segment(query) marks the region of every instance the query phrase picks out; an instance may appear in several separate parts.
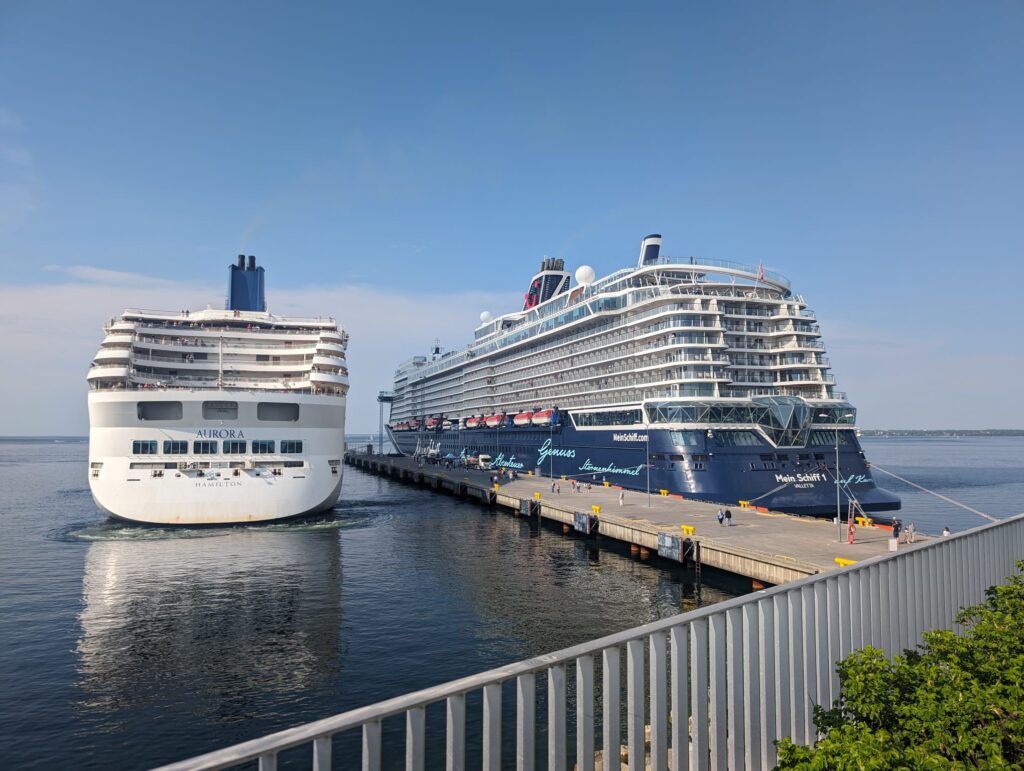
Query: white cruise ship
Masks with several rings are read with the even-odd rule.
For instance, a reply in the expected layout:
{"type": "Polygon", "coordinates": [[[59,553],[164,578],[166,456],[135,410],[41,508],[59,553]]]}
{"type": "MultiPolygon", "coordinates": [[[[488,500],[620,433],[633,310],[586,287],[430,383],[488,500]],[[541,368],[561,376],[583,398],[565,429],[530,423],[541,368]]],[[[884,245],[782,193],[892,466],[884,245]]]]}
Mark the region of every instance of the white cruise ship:
{"type": "Polygon", "coordinates": [[[174,311],[126,310],[106,325],[104,338],[88,372],[89,448],[89,483],[96,504],[113,517],[142,523],[188,525],[264,522],[329,510],[338,499],[343,473],[345,412],[348,376],[345,356],[348,338],[332,318],[285,318],[266,312],[263,268],[241,255],[231,267],[227,310],[174,311]]]}
{"type": "Polygon", "coordinates": [[[597,280],[591,267],[578,268],[575,287],[561,259],[545,259],[530,284],[523,309],[494,317],[484,312],[472,343],[458,350],[414,357],[397,367],[389,428],[393,441],[405,454],[425,450],[449,458],[490,455],[495,466],[666,492],[732,505],[744,501],[763,508],[812,515],[835,515],[838,483],[842,505],[875,511],[898,509],[899,498],[876,486],[856,435],[856,410],[836,387],[815,317],[785,277],[757,266],[693,257],[677,258],[662,256],[660,235],[643,238],[637,263],[597,280]]]}

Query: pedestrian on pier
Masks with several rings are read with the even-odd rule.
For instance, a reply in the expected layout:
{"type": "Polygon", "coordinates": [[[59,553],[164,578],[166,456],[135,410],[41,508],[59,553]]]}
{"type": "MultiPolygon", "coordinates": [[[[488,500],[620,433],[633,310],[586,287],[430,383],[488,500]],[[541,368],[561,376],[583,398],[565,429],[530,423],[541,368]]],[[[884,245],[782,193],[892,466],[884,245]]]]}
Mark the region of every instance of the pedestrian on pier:
{"type": "Polygon", "coordinates": [[[554,493],[555,493],[556,485],[554,481],[552,481],[551,486],[551,492],[554,493]]]}
{"type": "Polygon", "coordinates": [[[560,495],[560,484],[556,484],[555,492],[560,495]]]}
{"type": "Polygon", "coordinates": [[[898,518],[894,518],[892,522],[892,539],[893,537],[898,543],[902,526],[898,518]]]}
{"type": "Polygon", "coordinates": [[[944,527],[943,531],[942,532],[942,537],[946,537],[952,534],[950,530],[947,525],[947,527],[944,527]]]}
{"type": "Polygon", "coordinates": [[[912,544],[915,542],[916,529],[914,523],[910,522],[907,527],[906,531],[907,539],[907,543],[912,544]]]}
{"type": "Polygon", "coordinates": [[[724,515],[726,526],[731,527],[732,523],[732,516],[730,508],[726,508],[724,515]]]}
{"type": "Polygon", "coordinates": [[[624,502],[624,492],[625,491],[621,490],[619,491],[618,502],[620,507],[623,506],[624,502]]]}
{"type": "Polygon", "coordinates": [[[716,517],[719,525],[722,526],[724,525],[724,511],[720,508],[717,513],[716,517]]]}

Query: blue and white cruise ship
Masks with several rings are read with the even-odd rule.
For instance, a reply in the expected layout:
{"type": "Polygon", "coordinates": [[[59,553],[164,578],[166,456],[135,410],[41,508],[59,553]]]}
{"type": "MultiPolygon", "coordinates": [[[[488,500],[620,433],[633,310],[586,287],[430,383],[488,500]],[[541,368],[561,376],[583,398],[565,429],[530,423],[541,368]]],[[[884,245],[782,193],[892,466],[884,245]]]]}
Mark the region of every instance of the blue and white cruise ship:
{"type": "Polygon", "coordinates": [[[899,509],[900,498],[876,486],[856,434],[856,410],[836,387],[814,315],[783,275],[727,261],[662,256],[660,235],[643,238],[637,264],[597,280],[591,267],[577,269],[574,284],[561,259],[545,259],[531,282],[522,310],[494,317],[484,312],[472,343],[462,349],[416,357],[398,366],[388,431],[400,452],[464,458],[490,455],[492,466],[589,481],[596,479],[639,490],[664,490],[690,498],[733,505],[741,501],[773,510],[812,515],[835,515],[837,479],[844,510],[852,502],[869,512],[899,509]]]}

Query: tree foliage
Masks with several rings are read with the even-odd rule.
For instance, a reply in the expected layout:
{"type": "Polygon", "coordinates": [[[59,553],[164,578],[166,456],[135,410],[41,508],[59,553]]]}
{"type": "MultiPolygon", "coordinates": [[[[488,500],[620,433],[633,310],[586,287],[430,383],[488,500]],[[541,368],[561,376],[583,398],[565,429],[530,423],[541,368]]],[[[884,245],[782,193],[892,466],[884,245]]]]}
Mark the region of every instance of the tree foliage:
{"type": "MultiPolygon", "coordinates": [[[[923,644],[890,661],[880,649],[868,647],[854,653],[838,664],[840,696],[830,709],[815,707],[814,721],[822,738],[812,747],[797,745],[787,738],[778,743],[780,769],[1024,769],[1024,577],[1017,572],[1004,584],[989,588],[984,603],[961,610],[956,619],[966,630],[960,635],[944,630],[925,632],[923,644]]],[[[1016,564],[1024,572],[1024,559],[1016,564]]]]}

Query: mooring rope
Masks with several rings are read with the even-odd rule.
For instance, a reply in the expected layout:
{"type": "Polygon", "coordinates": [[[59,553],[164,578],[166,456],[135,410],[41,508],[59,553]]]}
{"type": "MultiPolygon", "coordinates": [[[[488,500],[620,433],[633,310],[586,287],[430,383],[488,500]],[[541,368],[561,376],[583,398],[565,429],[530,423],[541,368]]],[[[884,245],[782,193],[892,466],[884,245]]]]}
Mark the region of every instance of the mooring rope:
{"type": "Polygon", "coordinates": [[[911,486],[978,515],[992,522],[998,522],[1000,520],[985,513],[977,510],[941,494],[910,481],[875,464],[871,464],[871,469],[880,471],[905,483],[911,486]]]}

